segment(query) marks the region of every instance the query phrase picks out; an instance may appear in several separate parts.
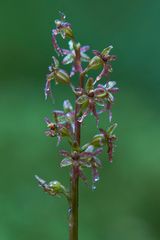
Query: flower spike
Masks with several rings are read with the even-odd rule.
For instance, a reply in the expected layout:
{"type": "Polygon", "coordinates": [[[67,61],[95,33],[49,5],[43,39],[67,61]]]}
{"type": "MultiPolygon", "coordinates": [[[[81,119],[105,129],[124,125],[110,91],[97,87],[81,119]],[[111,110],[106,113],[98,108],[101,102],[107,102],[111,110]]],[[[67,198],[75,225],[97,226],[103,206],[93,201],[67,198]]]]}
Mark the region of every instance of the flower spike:
{"type": "MultiPolygon", "coordinates": [[[[93,56],[90,58],[87,53],[90,49],[90,45],[81,45],[74,35],[71,24],[67,21],[64,13],[60,12],[60,18],[55,20],[55,26],[52,32],[52,41],[54,49],[58,55],[58,59],[53,55],[52,62],[46,77],[45,90],[44,88],[45,98],[52,95],[51,86],[53,81],[57,84],[69,86],[74,96],[74,104],[72,105],[69,99],[63,100],[62,109],[52,109],[52,118],[45,117],[46,129],[45,134],[53,139],[56,138],[58,146],[65,139],[64,149],[59,150],[62,158],[59,164],[61,168],[69,167],[70,186],[68,191],[59,181],[55,180],[48,182],[36,175],[35,177],[40,187],[51,196],[60,196],[64,195],[67,198],[69,206],[69,235],[70,240],[78,240],[78,199],[79,179],[89,186],[92,186],[92,190],[96,189],[96,183],[100,180],[99,170],[102,165],[100,156],[106,147],[107,158],[109,162],[112,162],[114,149],[117,138],[114,131],[117,126],[116,123],[110,125],[112,118],[112,107],[115,101],[115,96],[118,91],[117,83],[109,79],[109,74],[112,70],[111,62],[116,60],[116,56],[109,54],[114,46],[111,45],[101,51],[93,50],[93,56]],[[96,122],[95,126],[89,126],[98,131],[88,142],[82,145],[82,139],[81,129],[88,115],[92,115],[96,122]],[[100,123],[100,114],[109,118],[109,127],[102,129],[100,123]],[[68,43],[67,47],[61,47],[58,42],[58,37],[60,37],[68,43]],[[91,174],[91,182],[86,175],[87,168],[91,174]],[[94,77],[92,71],[99,71],[94,77]],[[66,142],[70,146],[66,151],[66,142]],[[104,77],[104,83],[100,82],[104,77]]],[[[67,94],[64,88],[58,94],[60,98],[67,94]]],[[[67,96],[72,99],[72,96],[67,96]]]]}

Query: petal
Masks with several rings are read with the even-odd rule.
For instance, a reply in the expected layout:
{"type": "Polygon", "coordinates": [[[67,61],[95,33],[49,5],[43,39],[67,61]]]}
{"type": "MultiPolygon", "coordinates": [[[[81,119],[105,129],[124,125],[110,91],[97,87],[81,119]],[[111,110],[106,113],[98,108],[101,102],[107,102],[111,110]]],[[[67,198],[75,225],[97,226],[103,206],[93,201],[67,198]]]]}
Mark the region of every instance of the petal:
{"type": "Polygon", "coordinates": [[[48,97],[51,93],[51,87],[50,80],[47,80],[45,86],[44,93],[45,91],[45,99],[46,101],[48,97]]]}
{"type": "Polygon", "coordinates": [[[73,56],[74,55],[69,54],[65,56],[62,62],[62,64],[66,65],[72,63],[74,59],[73,56]]]}
{"type": "Polygon", "coordinates": [[[57,135],[58,140],[57,141],[57,146],[59,146],[60,142],[61,144],[62,139],[61,135],[57,135]]]}
{"type": "Polygon", "coordinates": [[[64,150],[60,150],[60,154],[65,157],[70,157],[72,155],[70,153],[64,150]]]}
{"type": "Polygon", "coordinates": [[[104,57],[108,56],[110,52],[113,48],[113,46],[111,44],[110,46],[104,49],[101,54],[102,54],[103,58],[104,57]]]}
{"type": "Polygon", "coordinates": [[[106,83],[106,86],[107,90],[113,88],[116,84],[116,82],[114,81],[108,81],[110,82],[106,83]]]}
{"type": "Polygon", "coordinates": [[[108,146],[108,150],[107,151],[109,159],[109,162],[112,163],[113,157],[113,143],[111,139],[109,139],[107,144],[108,146]]]}
{"type": "Polygon", "coordinates": [[[99,119],[98,112],[97,114],[96,107],[95,103],[92,99],[89,104],[89,108],[90,112],[94,115],[96,119],[96,124],[98,128],[99,119]]]}
{"type": "Polygon", "coordinates": [[[107,75],[109,71],[109,69],[107,65],[105,64],[104,63],[103,68],[100,74],[97,76],[96,81],[96,82],[100,80],[101,80],[102,77],[107,76],[107,75]]]}
{"type": "Polygon", "coordinates": [[[53,113],[55,117],[62,116],[64,116],[65,115],[63,111],[58,110],[54,110],[53,113]]]}
{"type": "Polygon", "coordinates": [[[70,50],[70,51],[74,50],[73,43],[73,41],[71,39],[68,43],[70,50]]]}
{"type": "Polygon", "coordinates": [[[93,152],[94,148],[92,145],[89,145],[85,151],[86,152],[93,152]]]}
{"type": "Polygon", "coordinates": [[[63,111],[53,111],[54,118],[56,123],[61,124],[62,124],[66,123],[66,119],[65,115],[63,111]]]}
{"type": "Polygon", "coordinates": [[[56,131],[50,130],[46,131],[45,130],[45,135],[51,137],[55,137],[57,134],[54,132],[56,131]]]}
{"type": "Polygon", "coordinates": [[[87,109],[79,119],[78,117],[78,122],[82,123],[85,118],[89,113],[90,112],[88,107],[87,109]]]}
{"type": "Polygon", "coordinates": [[[70,77],[73,77],[75,75],[76,71],[75,66],[73,65],[70,73],[70,77]]]}
{"type": "Polygon", "coordinates": [[[117,60],[117,56],[113,55],[109,56],[108,56],[106,60],[110,62],[110,61],[114,61],[117,60]]]}
{"type": "Polygon", "coordinates": [[[102,135],[106,138],[108,137],[108,135],[106,131],[104,129],[100,128],[99,130],[102,135]]]}
{"type": "Polygon", "coordinates": [[[118,124],[116,123],[112,124],[107,130],[107,132],[109,136],[113,134],[114,130],[117,128],[118,124]]]}
{"type": "Polygon", "coordinates": [[[88,185],[87,177],[86,177],[81,169],[79,169],[79,176],[85,183],[86,184],[88,185]]]}
{"type": "Polygon", "coordinates": [[[99,158],[95,157],[94,158],[95,164],[99,167],[101,167],[102,166],[101,161],[99,158]]]}
{"type": "Polygon", "coordinates": [[[55,68],[59,68],[59,62],[57,58],[53,56],[54,57],[52,57],[55,68]]]}
{"type": "Polygon", "coordinates": [[[112,93],[108,92],[108,99],[110,103],[113,103],[114,101],[114,95],[113,97],[112,93]]]}
{"type": "Polygon", "coordinates": [[[89,62],[90,61],[90,57],[86,54],[85,53],[81,53],[81,61],[84,62],[89,62]]]}
{"type": "Polygon", "coordinates": [[[87,45],[85,46],[84,46],[80,48],[80,52],[83,53],[89,50],[91,48],[89,47],[91,46],[87,45]]]}
{"type": "Polygon", "coordinates": [[[99,147],[104,145],[104,133],[100,130],[104,130],[103,129],[99,129],[100,133],[100,134],[95,135],[92,140],[90,144],[91,144],[95,147],[99,147]]]}
{"type": "Polygon", "coordinates": [[[67,49],[62,49],[63,54],[66,55],[67,55],[72,53],[73,52],[67,49]]]}
{"type": "Polygon", "coordinates": [[[51,124],[51,122],[46,116],[44,120],[47,125],[51,124]]]}
{"type": "Polygon", "coordinates": [[[92,51],[94,55],[99,56],[101,56],[101,52],[97,50],[94,50],[92,51]]]}
{"type": "Polygon", "coordinates": [[[115,93],[119,91],[119,88],[115,87],[113,88],[108,90],[109,92],[114,93],[115,93]]]}
{"type": "Polygon", "coordinates": [[[63,51],[62,50],[58,45],[56,39],[56,35],[58,34],[58,30],[54,30],[56,29],[52,30],[52,43],[54,47],[54,48],[56,51],[58,55],[62,55],[63,57],[63,51]]]}
{"type": "Polygon", "coordinates": [[[106,90],[104,88],[98,87],[94,90],[94,92],[97,98],[102,98],[106,96],[106,90]]]}
{"type": "Polygon", "coordinates": [[[77,104],[81,105],[87,102],[88,100],[88,96],[87,95],[83,95],[81,96],[76,100],[77,104]]]}
{"type": "Polygon", "coordinates": [[[65,100],[63,103],[64,112],[66,113],[74,111],[73,110],[73,108],[69,100],[65,100]]]}
{"type": "Polygon", "coordinates": [[[72,159],[70,158],[65,158],[61,161],[60,166],[63,167],[64,167],[72,165],[72,159]]]}
{"type": "Polygon", "coordinates": [[[81,158],[89,158],[93,156],[93,153],[91,152],[81,152],[80,155],[81,158]]]}
{"type": "Polygon", "coordinates": [[[81,105],[80,106],[79,113],[78,111],[77,116],[80,116],[81,118],[81,114],[82,115],[84,111],[88,111],[88,114],[89,112],[89,100],[87,101],[81,105]],[[88,110],[87,109],[88,107],[88,110]]]}
{"type": "Polygon", "coordinates": [[[93,78],[90,77],[87,81],[86,86],[85,84],[85,89],[88,94],[89,92],[90,91],[94,89],[94,84],[93,86],[94,81],[93,78]]]}
{"type": "Polygon", "coordinates": [[[100,148],[96,149],[96,151],[94,151],[94,156],[101,154],[103,150],[103,148],[100,148]]]}
{"type": "Polygon", "coordinates": [[[76,88],[71,89],[73,90],[73,91],[76,95],[77,96],[81,96],[84,91],[82,88],[78,87],[76,88]]]}

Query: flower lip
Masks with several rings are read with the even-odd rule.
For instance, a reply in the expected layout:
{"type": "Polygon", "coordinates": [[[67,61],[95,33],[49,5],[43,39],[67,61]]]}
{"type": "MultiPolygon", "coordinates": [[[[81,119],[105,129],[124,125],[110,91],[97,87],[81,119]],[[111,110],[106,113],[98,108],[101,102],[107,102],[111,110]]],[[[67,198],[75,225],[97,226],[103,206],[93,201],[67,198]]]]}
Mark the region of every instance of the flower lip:
{"type": "Polygon", "coordinates": [[[94,96],[94,90],[90,90],[88,94],[87,93],[88,97],[89,97],[93,98],[94,96]]]}

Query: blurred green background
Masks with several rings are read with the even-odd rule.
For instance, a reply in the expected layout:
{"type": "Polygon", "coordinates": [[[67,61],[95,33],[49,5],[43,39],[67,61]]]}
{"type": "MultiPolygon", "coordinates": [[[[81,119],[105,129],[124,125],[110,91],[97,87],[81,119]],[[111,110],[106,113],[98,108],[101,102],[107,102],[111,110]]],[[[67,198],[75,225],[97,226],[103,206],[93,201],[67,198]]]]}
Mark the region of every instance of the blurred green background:
{"type": "MultiPolygon", "coordinates": [[[[63,198],[53,198],[43,193],[37,185],[33,175],[37,174],[48,180],[57,179],[68,186],[68,169],[59,169],[59,162],[61,158],[56,147],[56,140],[44,136],[45,127],[44,116],[51,116],[52,109],[61,108],[62,100],[68,98],[72,100],[70,92],[67,87],[52,86],[56,93],[56,104],[54,105],[49,101],[44,101],[44,95],[43,91],[46,74],[54,52],[51,41],[51,30],[54,25],[54,19],[59,17],[58,10],[64,11],[72,25],[79,41],[83,44],[90,44],[92,49],[97,49],[101,50],[112,43],[114,47],[113,52],[119,58],[113,65],[114,69],[111,79],[117,81],[120,91],[117,96],[113,112],[113,121],[118,122],[119,126],[117,130],[118,139],[113,165],[108,164],[103,154],[103,167],[100,172],[101,180],[97,185],[97,190],[93,191],[87,188],[84,184],[80,182],[80,194],[79,239],[88,240],[104,239],[109,240],[160,240],[160,169],[159,124],[160,119],[159,104],[160,72],[159,74],[160,38],[159,24],[160,20],[160,1],[137,0],[133,1],[123,0],[101,0],[97,1],[85,0],[76,1],[72,0],[25,1],[15,0],[0,0],[0,107],[1,111],[0,138],[0,152],[1,156],[0,177],[0,240],[68,239],[67,212],[67,204],[63,198]]],[[[97,131],[95,127],[95,120],[90,117],[86,123],[82,134],[84,143],[97,131]]],[[[106,116],[102,117],[102,125],[106,124],[106,116]]],[[[66,147],[65,141],[61,146],[66,147]]]]}

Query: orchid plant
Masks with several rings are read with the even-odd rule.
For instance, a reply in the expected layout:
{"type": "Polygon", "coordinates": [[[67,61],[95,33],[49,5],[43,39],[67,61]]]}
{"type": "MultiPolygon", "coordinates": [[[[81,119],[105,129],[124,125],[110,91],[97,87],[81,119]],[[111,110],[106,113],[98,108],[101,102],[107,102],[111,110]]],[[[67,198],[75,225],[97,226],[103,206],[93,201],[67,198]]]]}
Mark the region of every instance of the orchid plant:
{"type": "Polygon", "coordinates": [[[64,84],[70,88],[75,97],[74,108],[69,100],[64,100],[63,105],[63,110],[53,110],[53,121],[45,117],[45,122],[47,126],[46,134],[47,136],[57,138],[57,144],[59,145],[62,140],[66,138],[70,147],[70,152],[63,149],[59,153],[63,157],[60,163],[60,167],[69,167],[70,171],[70,186],[68,189],[57,180],[47,182],[38,176],[35,176],[41,188],[51,196],[57,196],[64,195],[68,202],[70,211],[69,212],[69,240],[78,240],[78,191],[79,177],[85,183],[95,189],[95,184],[99,179],[99,169],[102,165],[99,155],[103,152],[103,148],[106,147],[109,162],[112,162],[113,155],[116,138],[114,131],[117,126],[117,123],[111,123],[112,119],[112,106],[114,102],[114,94],[119,90],[116,86],[116,81],[109,81],[109,75],[112,71],[111,61],[116,60],[116,55],[109,55],[113,47],[111,46],[106,47],[102,52],[95,50],[92,51],[94,56],[90,58],[86,53],[90,48],[89,46],[82,46],[76,39],[73,32],[71,24],[67,22],[64,14],[60,12],[61,20],[55,20],[55,29],[52,30],[52,40],[53,46],[58,55],[59,61],[54,55],[52,58],[53,62],[49,68],[49,72],[47,76],[45,87],[45,99],[52,95],[51,84],[54,80],[56,84],[64,84]],[[81,128],[85,122],[85,118],[90,114],[95,117],[97,132],[90,141],[83,145],[81,145],[81,128]],[[110,125],[105,130],[99,127],[99,115],[105,112],[108,114],[110,125]],[[59,35],[64,39],[68,40],[69,49],[64,49],[60,47],[57,41],[57,35],[59,35]],[[92,182],[90,185],[87,177],[84,172],[84,168],[90,168],[92,175],[92,182]],[[71,69],[69,74],[61,65],[71,64],[71,69]],[[97,76],[95,77],[91,75],[93,71],[99,70],[97,76]],[[77,83],[71,79],[74,75],[78,78],[77,83]],[[101,84],[103,80],[105,83],[101,84]]]}

